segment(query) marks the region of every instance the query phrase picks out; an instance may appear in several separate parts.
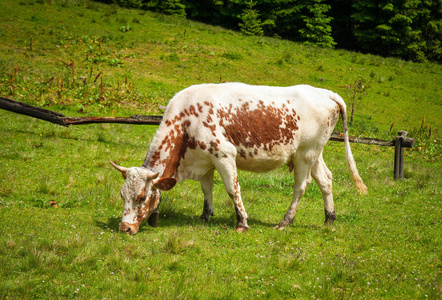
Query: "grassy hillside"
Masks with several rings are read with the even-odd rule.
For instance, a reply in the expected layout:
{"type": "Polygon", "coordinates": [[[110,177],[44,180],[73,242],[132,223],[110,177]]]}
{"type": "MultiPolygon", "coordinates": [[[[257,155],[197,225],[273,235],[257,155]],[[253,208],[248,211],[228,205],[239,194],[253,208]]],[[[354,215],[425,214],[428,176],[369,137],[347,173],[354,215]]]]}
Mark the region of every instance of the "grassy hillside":
{"type": "Polygon", "coordinates": [[[331,299],[363,298],[438,299],[441,294],[441,162],[440,131],[442,66],[434,64],[420,64],[343,51],[315,48],[271,38],[246,37],[238,33],[185,20],[137,10],[124,10],[87,1],[0,0],[0,95],[61,112],[66,115],[101,115],[162,114],[162,108],[176,92],[189,85],[206,82],[239,81],[254,84],[281,85],[309,84],[334,90],[342,95],[350,107],[355,81],[360,80],[354,123],[350,129],[352,134],[390,139],[401,129],[418,139],[415,149],[406,151],[405,181],[393,181],[393,148],[352,144],[359,171],[369,190],[366,196],[358,196],[345,166],[343,144],[329,142],[323,157],[333,173],[337,219],[333,227],[323,227],[324,211],[320,192],[314,182],[308,187],[292,226],[284,231],[273,230],[288,208],[292,192],[292,175],[285,168],[265,174],[240,173],[240,183],[251,230],[242,234],[234,233],[235,211],[219,177],[215,178],[214,199],[215,217],[205,225],[198,220],[203,208],[203,198],[198,182],[185,181],[163,195],[158,229],[143,225],[136,236],[128,236],[117,232],[123,205],[118,193],[123,180],[107,161],[111,159],[124,166],[141,165],[156,127],[107,124],[63,127],[0,110],[0,299],[65,298],[95,299],[160,298],[210,298],[331,299]],[[49,201],[57,201],[59,208],[50,207],[49,201]]]}
{"type": "MultiPolygon", "coordinates": [[[[409,130],[420,125],[423,119],[437,131],[440,127],[442,66],[435,64],[420,64],[337,50],[315,48],[271,38],[248,37],[220,28],[207,26],[181,19],[139,11],[124,10],[87,1],[57,1],[66,5],[42,5],[45,1],[24,0],[20,1],[2,1],[2,24],[0,37],[2,88],[3,94],[9,90],[8,81],[12,77],[15,99],[43,105],[73,102],[96,106],[90,99],[84,99],[84,95],[97,98],[93,92],[78,91],[74,94],[64,91],[60,96],[56,95],[54,80],[48,83],[52,77],[64,79],[64,85],[81,84],[85,77],[89,84],[100,71],[106,87],[116,89],[128,80],[136,95],[127,99],[132,105],[125,103],[129,107],[136,103],[144,105],[139,111],[145,113],[158,113],[157,103],[165,105],[173,94],[190,85],[204,82],[237,81],[253,84],[282,85],[309,84],[330,89],[339,93],[349,102],[353,92],[347,86],[353,85],[356,80],[363,79],[364,91],[357,94],[362,97],[355,113],[371,119],[381,131],[389,131],[392,122],[395,130],[402,129],[409,130]],[[30,90],[29,82],[36,81],[30,90]]],[[[103,105],[110,106],[117,104],[104,101],[103,105]]]]}

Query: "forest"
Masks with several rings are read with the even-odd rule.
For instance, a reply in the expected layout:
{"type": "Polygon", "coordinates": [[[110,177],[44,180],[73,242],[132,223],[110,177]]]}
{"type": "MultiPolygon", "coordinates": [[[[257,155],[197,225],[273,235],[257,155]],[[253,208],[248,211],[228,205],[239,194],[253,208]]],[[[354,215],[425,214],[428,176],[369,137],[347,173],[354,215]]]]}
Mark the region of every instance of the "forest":
{"type": "Polygon", "coordinates": [[[442,0],[436,0],[209,0],[205,1],[193,0],[96,0],[104,3],[117,4],[122,7],[139,8],[172,15],[176,15],[205,23],[240,31],[248,35],[271,36],[321,47],[338,48],[390,57],[397,57],[418,62],[430,61],[441,62],[442,58],[442,0]]]}

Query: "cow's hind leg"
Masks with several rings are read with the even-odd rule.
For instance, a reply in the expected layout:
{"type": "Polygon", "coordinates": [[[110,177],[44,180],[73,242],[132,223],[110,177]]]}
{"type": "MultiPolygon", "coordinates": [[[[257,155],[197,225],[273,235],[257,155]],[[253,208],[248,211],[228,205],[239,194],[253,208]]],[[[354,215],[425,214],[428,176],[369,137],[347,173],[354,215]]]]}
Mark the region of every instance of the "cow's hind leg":
{"type": "Polygon", "coordinates": [[[236,231],[242,232],[249,229],[247,222],[248,217],[243,204],[241,197],[236,165],[235,159],[234,155],[229,157],[224,157],[215,162],[214,163],[223,181],[226,190],[231,199],[233,200],[236,212],[237,218],[237,222],[236,231]]]}
{"type": "Polygon", "coordinates": [[[207,221],[209,220],[210,216],[213,216],[213,187],[214,183],[213,180],[214,174],[214,170],[210,170],[200,181],[202,190],[204,194],[204,204],[203,211],[201,217],[202,220],[207,221]]]}
{"type": "Polygon", "coordinates": [[[326,165],[324,161],[321,153],[318,159],[313,166],[311,172],[312,176],[317,183],[321,191],[323,197],[325,213],[325,224],[333,224],[333,222],[336,218],[334,207],[333,197],[332,190],[332,174],[326,165]]]}
{"type": "MultiPolygon", "coordinates": [[[[279,229],[283,229],[293,223],[295,215],[300,203],[300,201],[305,192],[307,185],[311,182],[311,178],[310,174],[312,165],[304,159],[298,159],[293,163],[294,169],[294,178],[295,182],[294,186],[293,199],[291,204],[287,212],[284,217],[275,228],[279,229]]],[[[304,155],[300,155],[304,157],[304,155]]]]}

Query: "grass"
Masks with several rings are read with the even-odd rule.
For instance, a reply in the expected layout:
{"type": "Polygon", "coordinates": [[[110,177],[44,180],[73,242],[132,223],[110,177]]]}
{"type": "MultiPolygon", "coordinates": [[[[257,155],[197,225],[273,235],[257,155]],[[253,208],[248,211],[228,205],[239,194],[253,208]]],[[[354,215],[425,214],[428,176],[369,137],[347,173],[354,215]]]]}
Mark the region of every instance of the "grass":
{"type": "Polygon", "coordinates": [[[440,90],[441,66],[433,64],[420,64],[337,50],[314,48],[271,38],[246,37],[237,33],[176,18],[134,10],[125,10],[86,1],[5,1],[0,2],[0,95],[72,115],[104,115],[159,114],[174,93],[189,85],[203,82],[240,81],[255,84],[286,85],[305,83],[334,90],[348,100],[353,94],[349,86],[362,77],[367,88],[359,96],[354,123],[350,129],[353,135],[392,139],[398,130],[406,130],[418,141],[415,149],[406,151],[404,181],[393,181],[393,148],[352,144],[360,173],[369,189],[369,195],[359,197],[346,169],[342,144],[330,142],[326,147],[324,157],[333,174],[337,219],[333,227],[323,227],[324,215],[320,192],[314,182],[308,187],[293,225],[282,232],[273,229],[283,216],[291,201],[292,177],[286,168],[264,174],[240,172],[240,182],[251,229],[243,234],[234,233],[235,213],[219,176],[215,176],[214,199],[215,216],[206,224],[199,222],[204,198],[197,182],[186,181],[164,194],[160,209],[159,227],[153,228],[144,224],[136,236],[128,236],[117,232],[123,206],[119,194],[122,178],[108,163],[109,158],[124,166],[141,165],[156,127],[102,124],[66,128],[0,110],[0,299],[69,298],[92,299],[116,299],[132,297],[187,298],[250,298],[293,299],[365,298],[438,299],[441,293],[441,205],[440,90]],[[49,201],[57,201],[59,208],[51,207],[49,201]]]}

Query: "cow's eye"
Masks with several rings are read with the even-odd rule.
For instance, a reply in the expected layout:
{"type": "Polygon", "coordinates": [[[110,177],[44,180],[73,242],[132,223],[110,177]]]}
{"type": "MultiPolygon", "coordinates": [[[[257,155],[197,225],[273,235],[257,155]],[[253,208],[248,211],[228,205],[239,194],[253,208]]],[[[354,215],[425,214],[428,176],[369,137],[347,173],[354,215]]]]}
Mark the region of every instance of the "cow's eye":
{"type": "Polygon", "coordinates": [[[146,193],[144,188],[142,192],[137,198],[137,202],[139,203],[142,202],[146,200],[146,193]]]}

